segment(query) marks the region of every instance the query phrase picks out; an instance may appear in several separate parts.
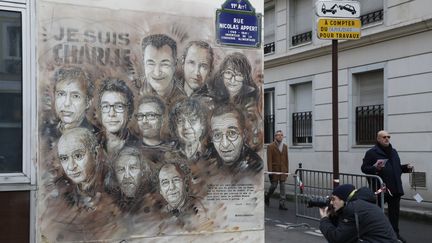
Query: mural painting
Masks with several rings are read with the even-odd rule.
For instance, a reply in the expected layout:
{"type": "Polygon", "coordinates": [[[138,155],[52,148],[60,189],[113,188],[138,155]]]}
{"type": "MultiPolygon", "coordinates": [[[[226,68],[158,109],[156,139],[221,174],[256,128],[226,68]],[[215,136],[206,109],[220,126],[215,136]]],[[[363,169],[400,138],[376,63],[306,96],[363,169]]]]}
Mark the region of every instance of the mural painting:
{"type": "MultiPolygon", "coordinates": [[[[71,5],[53,1],[42,1],[39,5],[38,55],[39,147],[38,161],[39,182],[37,226],[39,242],[105,241],[112,242],[164,242],[174,238],[193,242],[199,238],[218,241],[263,242],[263,197],[262,124],[262,49],[246,48],[242,49],[218,45],[215,40],[214,16],[196,17],[189,13],[185,15],[139,9],[114,9],[91,6],[71,5]]],[[[161,8],[168,1],[160,1],[161,8]]]]}

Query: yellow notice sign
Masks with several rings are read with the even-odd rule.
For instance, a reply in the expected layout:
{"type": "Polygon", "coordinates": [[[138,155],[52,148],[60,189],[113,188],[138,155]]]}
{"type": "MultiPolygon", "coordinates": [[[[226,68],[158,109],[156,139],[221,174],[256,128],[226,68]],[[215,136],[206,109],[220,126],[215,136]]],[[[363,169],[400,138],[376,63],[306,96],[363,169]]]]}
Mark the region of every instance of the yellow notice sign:
{"type": "Polygon", "coordinates": [[[361,30],[361,21],[358,19],[333,18],[332,18],[319,18],[317,26],[317,35],[319,39],[359,39],[361,30]]]}

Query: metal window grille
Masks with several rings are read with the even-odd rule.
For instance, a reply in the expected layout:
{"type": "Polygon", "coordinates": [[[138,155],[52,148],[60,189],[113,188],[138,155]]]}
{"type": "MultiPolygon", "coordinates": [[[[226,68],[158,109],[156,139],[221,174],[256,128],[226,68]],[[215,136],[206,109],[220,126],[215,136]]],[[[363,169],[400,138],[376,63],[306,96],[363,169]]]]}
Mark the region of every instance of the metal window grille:
{"type": "Polygon", "coordinates": [[[376,22],[382,21],[383,19],[383,9],[376,11],[362,15],[361,14],[360,19],[363,27],[364,24],[365,25],[376,22]]]}
{"type": "Polygon", "coordinates": [[[311,42],[312,38],[312,31],[308,31],[310,32],[307,32],[292,36],[292,46],[295,46],[303,43],[310,42],[311,42]]]}
{"type": "Polygon", "coordinates": [[[384,108],[382,104],[377,105],[361,106],[356,107],[356,143],[359,145],[365,145],[374,144],[376,141],[376,135],[378,131],[383,130],[384,126],[384,108]]]}
{"type": "Polygon", "coordinates": [[[311,110],[306,112],[297,112],[292,114],[293,124],[293,144],[307,144],[312,143],[312,114],[311,110]]]}
{"type": "Polygon", "coordinates": [[[276,52],[275,51],[275,42],[270,42],[272,43],[265,44],[264,47],[264,54],[268,54],[276,52]]]}

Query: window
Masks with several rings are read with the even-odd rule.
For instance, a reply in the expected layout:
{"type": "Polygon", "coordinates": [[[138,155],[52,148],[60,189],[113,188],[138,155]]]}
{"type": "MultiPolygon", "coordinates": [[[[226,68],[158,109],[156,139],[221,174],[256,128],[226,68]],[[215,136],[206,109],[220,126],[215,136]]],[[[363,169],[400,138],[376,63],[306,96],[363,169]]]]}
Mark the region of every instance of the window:
{"type": "Polygon", "coordinates": [[[264,22],[264,54],[268,54],[276,52],[275,51],[275,29],[276,25],[275,20],[275,10],[274,5],[265,9],[264,22]]]}
{"type": "Polygon", "coordinates": [[[314,7],[311,0],[290,0],[290,20],[291,46],[295,46],[304,43],[311,42],[312,38],[312,31],[314,11],[314,7]]]}
{"type": "Polygon", "coordinates": [[[31,116],[35,103],[35,75],[31,73],[30,56],[35,56],[35,48],[30,48],[30,32],[35,30],[28,25],[30,18],[30,8],[28,2],[35,2],[31,0],[11,0],[9,1],[0,1],[0,122],[0,208],[2,208],[2,225],[8,225],[8,227],[0,227],[0,242],[33,242],[32,237],[34,230],[35,220],[31,220],[31,203],[32,197],[30,191],[35,188],[35,169],[31,161],[32,148],[31,144],[36,142],[35,133],[31,131],[31,126],[35,127],[36,116],[31,116]]]}
{"type": "Polygon", "coordinates": [[[311,81],[306,83],[298,84],[292,86],[293,92],[292,91],[293,96],[294,110],[292,113],[292,133],[293,145],[297,145],[310,144],[312,143],[312,85],[311,81]]]}
{"type": "Polygon", "coordinates": [[[312,114],[311,110],[306,112],[295,112],[292,114],[293,128],[293,144],[297,145],[302,144],[308,143],[312,143],[312,114]]]}
{"type": "Polygon", "coordinates": [[[9,173],[22,172],[22,159],[21,155],[22,147],[22,93],[21,89],[22,85],[22,66],[21,43],[21,13],[10,11],[0,11],[1,39],[3,50],[3,55],[0,61],[1,70],[0,75],[0,132],[3,136],[0,136],[0,173],[9,173]]]}
{"type": "Polygon", "coordinates": [[[379,131],[384,129],[384,115],[383,96],[384,92],[383,83],[383,70],[376,70],[369,72],[354,74],[355,89],[354,92],[355,118],[356,144],[361,145],[365,145],[374,144],[376,140],[376,133],[379,131]]]}
{"type": "Polygon", "coordinates": [[[0,3],[0,45],[2,48],[0,52],[0,159],[0,185],[2,190],[8,190],[7,184],[25,183],[28,186],[31,182],[31,176],[34,171],[31,161],[31,141],[34,137],[31,130],[31,122],[36,119],[31,117],[31,107],[36,102],[31,102],[30,98],[35,96],[31,95],[32,85],[36,85],[30,79],[35,76],[30,74],[30,51],[31,53],[29,33],[30,29],[26,23],[29,18],[29,7],[24,0],[16,2],[0,3]]]}
{"type": "Polygon", "coordinates": [[[273,136],[275,132],[275,127],[274,120],[275,122],[274,111],[274,88],[270,88],[272,89],[266,89],[264,92],[264,143],[271,143],[273,140],[273,136]]]}

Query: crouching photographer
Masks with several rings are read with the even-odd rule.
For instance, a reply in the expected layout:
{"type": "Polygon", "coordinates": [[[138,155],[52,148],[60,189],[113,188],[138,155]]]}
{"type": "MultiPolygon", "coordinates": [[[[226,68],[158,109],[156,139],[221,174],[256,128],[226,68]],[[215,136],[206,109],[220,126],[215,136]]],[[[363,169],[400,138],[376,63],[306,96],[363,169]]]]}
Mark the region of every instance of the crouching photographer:
{"type": "Polygon", "coordinates": [[[368,242],[381,243],[393,243],[398,242],[396,235],[387,218],[379,207],[375,203],[375,198],[374,194],[369,188],[363,187],[357,190],[350,184],[346,184],[338,186],[334,189],[329,200],[330,207],[319,207],[321,217],[320,224],[320,230],[329,243],[335,243],[368,242]]]}

